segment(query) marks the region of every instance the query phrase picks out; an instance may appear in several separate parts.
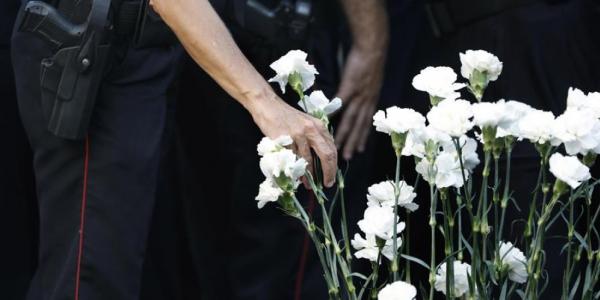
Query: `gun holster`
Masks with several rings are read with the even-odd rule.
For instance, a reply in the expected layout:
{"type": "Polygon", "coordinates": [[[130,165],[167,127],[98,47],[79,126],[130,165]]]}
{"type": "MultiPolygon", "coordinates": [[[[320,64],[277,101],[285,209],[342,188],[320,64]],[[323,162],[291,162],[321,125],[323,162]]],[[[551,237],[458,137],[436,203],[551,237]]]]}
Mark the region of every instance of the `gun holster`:
{"type": "Polygon", "coordinates": [[[229,7],[229,20],[233,21],[233,25],[237,26],[247,33],[254,35],[269,44],[287,47],[301,47],[308,36],[310,24],[314,21],[314,7],[313,0],[279,0],[276,6],[271,5],[267,5],[260,0],[230,0],[229,7]]]}
{"type": "MultiPolygon", "coordinates": [[[[33,33],[51,45],[54,50],[53,56],[43,59],[41,63],[41,89],[42,107],[48,123],[47,127],[50,132],[59,137],[67,139],[82,139],[87,134],[92,112],[108,59],[110,51],[108,22],[109,14],[110,0],[90,0],[92,5],[82,5],[81,10],[86,10],[87,17],[83,16],[84,22],[80,24],[74,24],[62,13],[47,3],[38,1],[32,1],[26,4],[20,21],[17,25],[19,31],[33,33]]],[[[77,7],[69,13],[76,14],[82,14],[77,7]]]]}

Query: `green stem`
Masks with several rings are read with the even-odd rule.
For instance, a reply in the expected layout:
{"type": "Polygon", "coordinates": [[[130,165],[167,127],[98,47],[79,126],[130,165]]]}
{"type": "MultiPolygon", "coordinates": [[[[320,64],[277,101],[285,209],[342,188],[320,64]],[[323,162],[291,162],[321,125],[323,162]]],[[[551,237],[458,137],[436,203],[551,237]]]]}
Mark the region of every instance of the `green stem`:
{"type": "Polygon", "coordinates": [[[379,272],[379,268],[381,260],[381,249],[379,249],[377,260],[375,263],[372,263],[373,275],[371,294],[371,299],[377,299],[378,293],[377,285],[379,272]]]}
{"type": "Polygon", "coordinates": [[[324,273],[325,280],[331,295],[331,291],[335,293],[336,288],[333,283],[333,280],[329,272],[330,268],[325,259],[322,249],[323,244],[318,238],[315,233],[315,225],[311,222],[309,217],[303,207],[295,196],[293,196],[294,203],[301,215],[301,222],[305,228],[315,247],[324,273]]]}
{"type": "Polygon", "coordinates": [[[398,280],[398,263],[397,230],[396,221],[398,217],[398,204],[400,193],[400,188],[399,184],[400,178],[401,156],[401,151],[396,151],[396,160],[395,183],[395,194],[394,213],[395,219],[394,217],[393,235],[392,240],[393,238],[393,257],[392,261],[391,266],[392,277],[394,282],[398,280]]]}
{"type": "MultiPolygon", "coordinates": [[[[407,256],[410,256],[410,213],[411,212],[407,211],[405,225],[406,223],[405,232],[405,241],[404,245],[405,247],[405,251],[404,251],[407,256]]],[[[405,281],[407,282],[411,282],[411,269],[410,260],[406,259],[405,270],[405,281]]]]}
{"type": "Polygon", "coordinates": [[[435,235],[436,219],[437,195],[433,184],[430,184],[430,197],[431,201],[430,214],[430,219],[429,223],[430,227],[431,247],[430,266],[429,285],[430,283],[429,296],[429,300],[433,300],[434,294],[434,289],[436,269],[436,242],[435,235]]]}
{"type": "Polygon", "coordinates": [[[442,205],[444,212],[444,226],[443,224],[444,231],[444,235],[446,263],[446,295],[447,299],[454,299],[454,270],[453,243],[453,237],[452,228],[451,224],[453,223],[452,217],[453,215],[451,210],[449,201],[447,193],[443,192],[440,193],[440,197],[442,201],[442,205]]]}
{"type": "Polygon", "coordinates": [[[532,251],[528,264],[527,269],[530,277],[527,283],[525,299],[538,299],[538,283],[541,276],[541,254],[543,247],[543,243],[545,238],[546,226],[547,223],[555,206],[560,198],[560,193],[554,193],[548,205],[543,206],[541,215],[537,223],[537,229],[533,240],[532,251]]]}
{"type": "Polygon", "coordinates": [[[572,244],[574,229],[574,199],[570,199],[569,204],[569,219],[567,239],[568,246],[567,247],[567,261],[565,271],[563,277],[563,289],[562,300],[568,300],[569,288],[571,276],[573,268],[572,263],[573,263],[572,258],[573,253],[572,248],[572,244]]]}
{"type": "Polygon", "coordinates": [[[508,204],[509,198],[510,187],[511,167],[512,152],[512,148],[507,147],[506,152],[506,162],[505,179],[504,190],[501,202],[501,217],[500,224],[498,229],[498,233],[500,237],[502,237],[505,220],[506,212],[508,204]]]}

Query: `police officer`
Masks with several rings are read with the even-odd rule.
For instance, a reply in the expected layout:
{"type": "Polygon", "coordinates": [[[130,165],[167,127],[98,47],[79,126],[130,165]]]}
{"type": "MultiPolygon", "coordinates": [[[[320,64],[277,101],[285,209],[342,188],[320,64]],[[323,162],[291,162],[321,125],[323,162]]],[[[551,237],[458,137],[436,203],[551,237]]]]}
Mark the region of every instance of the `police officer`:
{"type": "MultiPolygon", "coordinates": [[[[20,30],[13,35],[12,50],[20,112],[34,153],[34,164],[40,208],[40,244],[39,265],[29,291],[28,299],[136,299],[139,295],[141,269],[157,180],[158,159],[163,131],[167,90],[175,71],[173,65],[179,53],[177,47],[162,45],[134,46],[131,36],[121,31],[127,24],[110,20],[125,15],[127,1],[78,1],[62,0],[54,8],[42,2],[25,2],[21,18],[17,23],[20,30]],[[101,73],[99,82],[93,81],[104,59],[113,63],[101,73]],[[96,98],[93,107],[87,101],[96,98]],[[110,44],[115,52],[107,52],[110,44]],[[86,123],[86,113],[92,117],[86,123]]],[[[229,94],[246,108],[264,134],[273,137],[288,133],[294,140],[294,149],[301,153],[315,152],[323,162],[324,182],[330,187],[335,180],[337,154],[332,139],[319,121],[300,112],[281,101],[266,82],[247,61],[207,0],[153,0],[148,3],[175,33],[184,47],[197,63],[221,85],[229,94]]],[[[154,14],[150,13],[139,19],[156,20],[154,14]]]]}
{"type": "MultiPolygon", "coordinates": [[[[249,116],[230,100],[228,95],[206,74],[197,70],[187,61],[182,75],[177,106],[178,128],[181,164],[184,216],[193,254],[191,262],[197,270],[196,274],[211,274],[200,279],[203,286],[217,287],[219,293],[211,297],[219,299],[321,299],[327,298],[327,291],[323,281],[321,268],[311,243],[305,239],[305,231],[296,220],[288,218],[273,205],[257,210],[255,199],[258,185],[265,178],[260,172],[256,146],[262,135],[249,116]],[[200,87],[204,99],[220,99],[224,101],[201,102],[193,101],[198,95],[192,92],[200,87]],[[194,139],[199,135],[210,141],[213,147],[204,147],[202,142],[194,139]],[[199,119],[192,111],[204,111],[205,115],[199,119]],[[210,125],[216,122],[221,123],[217,130],[212,130],[210,125]]],[[[233,21],[228,24],[242,50],[264,77],[271,77],[270,63],[293,48],[306,49],[319,72],[315,86],[331,97],[337,93],[347,106],[335,128],[345,128],[338,145],[347,150],[346,160],[353,156],[346,181],[348,209],[354,212],[349,224],[355,224],[366,206],[364,195],[368,185],[366,176],[370,161],[370,153],[357,153],[360,147],[366,148],[366,138],[371,128],[371,116],[378,99],[387,44],[387,18],[382,1],[341,1],[342,7],[328,1],[254,1],[271,8],[285,2],[298,3],[312,2],[313,20],[306,38],[299,41],[288,37],[274,38],[255,32],[254,27],[276,27],[276,20],[263,19],[260,23],[243,26],[233,21]],[[337,57],[345,31],[342,25],[345,14],[351,29],[352,40],[341,73],[337,57]]],[[[300,198],[310,210],[311,200],[306,192],[300,198]]],[[[298,100],[292,94],[287,102],[295,106],[298,100]]]]}
{"type": "Polygon", "coordinates": [[[3,245],[0,250],[0,263],[3,267],[0,273],[0,296],[4,299],[23,299],[35,268],[36,256],[36,223],[37,219],[31,162],[31,154],[18,114],[13,72],[10,60],[10,42],[11,30],[20,4],[19,0],[10,0],[0,2],[0,129],[0,133],[7,141],[0,150],[0,235],[3,245]]]}

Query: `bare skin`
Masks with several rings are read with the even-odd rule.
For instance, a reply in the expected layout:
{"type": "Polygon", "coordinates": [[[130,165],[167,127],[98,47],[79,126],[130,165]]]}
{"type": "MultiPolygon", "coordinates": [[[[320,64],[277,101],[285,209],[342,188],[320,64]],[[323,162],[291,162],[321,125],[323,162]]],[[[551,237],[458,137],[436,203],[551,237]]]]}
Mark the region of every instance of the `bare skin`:
{"type": "Polygon", "coordinates": [[[383,79],[385,60],[387,52],[389,37],[388,20],[385,8],[385,1],[379,0],[339,0],[344,8],[352,34],[353,42],[345,64],[340,85],[337,96],[344,101],[344,109],[336,134],[336,144],[338,149],[342,149],[344,159],[350,160],[355,153],[364,151],[371,128],[372,118],[376,108],[383,79]]]}
{"type": "Polygon", "coordinates": [[[291,136],[294,141],[294,150],[312,165],[311,148],[322,162],[324,184],[329,187],[334,184],[337,168],[337,153],[333,139],[320,121],[291,107],[279,98],[265,80],[248,61],[235,43],[228,30],[207,0],[149,0],[153,8],[176,34],[184,47],[198,65],[212,77],[220,86],[249,111],[254,121],[266,136],[273,138],[286,134],[291,136]]]}

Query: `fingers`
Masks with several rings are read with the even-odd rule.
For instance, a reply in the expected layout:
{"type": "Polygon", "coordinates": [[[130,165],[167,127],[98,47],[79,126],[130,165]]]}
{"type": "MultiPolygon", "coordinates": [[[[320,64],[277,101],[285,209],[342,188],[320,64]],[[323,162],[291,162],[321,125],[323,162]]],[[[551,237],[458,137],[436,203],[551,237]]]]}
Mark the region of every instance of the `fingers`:
{"type": "Polygon", "coordinates": [[[343,145],[351,131],[359,107],[358,102],[354,101],[347,107],[343,113],[342,118],[336,132],[335,142],[338,149],[343,145]]]}
{"type": "Polygon", "coordinates": [[[308,164],[308,168],[309,172],[313,173],[315,171],[311,168],[313,167],[313,162],[312,155],[310,149],[310,147],[307,141],[304,137],[298,137],[295,139],[295,143],[297,154],[304,158],[307,162],[308,164]]]}
{"type": "Polygon", "coordinates": [[[308,142],[310,146],[315,152],[320,159],[323,173],[323,180],[326,187],[331,187],[335,182],[335,178],[337,170],[337,151],[333,139],[327,130],[320,121],[312,118],[311,125],[305,131],[308,142]]]}
{"type": "Polygon", "coordinates": [[[376,107],[372,106],[366,110],[369,112],[365,115],[365,124],[361,129],[360,139],[359,141],[358,152],[362,152],[361,153],[365,151],[367,142],[372,128],[371,124],[372,120],[372,117],[375,112],[375,108],[376,107]]]}
{"type": "Polygon", "coordinates": [[[354,121],[354,125],[348,137],[344,147],[343,152],[344,159],[349,160],[351,159],[354,153],[357,149],[361,138],[363,133],[364,127],[368,127],[371,125],[368,123],[366,123],[365,119],[369,113],[366,109],[360,109],[357,115],[357,117],[354,121]]]}

